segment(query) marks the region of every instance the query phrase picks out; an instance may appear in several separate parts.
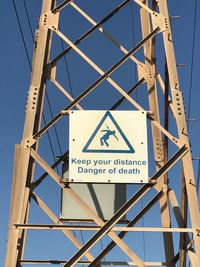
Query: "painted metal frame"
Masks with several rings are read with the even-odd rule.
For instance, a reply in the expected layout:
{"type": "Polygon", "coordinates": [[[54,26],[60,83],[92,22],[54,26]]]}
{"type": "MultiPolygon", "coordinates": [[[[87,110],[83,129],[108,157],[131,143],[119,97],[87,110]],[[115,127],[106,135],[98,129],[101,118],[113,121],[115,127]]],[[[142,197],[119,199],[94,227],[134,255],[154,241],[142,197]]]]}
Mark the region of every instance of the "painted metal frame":
{"type": "Polygon", "coordinates": [[[143,39],[129,51],[116,40],[103,28],[103,24],[111,18],[130,2],[129,0],[123,2],[102,20],[97,23],[77,5],[71,0],[66,0],[57,6],[55,0],[43,0],[43,4],[33,60],[33,69],[23,136],[21,144],[16,146],[8,239],[5,267],[17,267],[26,264],[60,264],[64,267],[77,265],[96,266],[102,265],[156,266],[174,266],[179,261],[184,266],[184,257],[174,252],[172,232],[185,233],[184,241],[188,249],[185,250],[193,267],[200,267],[200,219],[199,208],[185,115],[183,98],[179,83],[176,66],[169,15],[166,0],[158,0],[150,7],[147,0],[134,0],[140,7],[141,26],[143,39]],[[121,99],[109,109],[114,110],[125,100],[129,101],[137,110],[144,110],[129,94],[145,82],[149,93],[149,107],[148,118],[151,122],[156,172],[149,180],[149,183],[140,188],[117,212],[111,219],[105,222],[71,189],[67,180],[63,180],[54,170],[60,163],[68,157],[68,151],[51,166],[38,153],[39,142],[43,135],[75,106],[79,109],[83,109],[80,102],[90,94],[105,79],[121,94],[121,99]],[[42,230],[61,230],[78,250],[68,261],[50,260],[24,260],[24,253],[26,245],[26,234],[29,229],[42,230]],[[94,226],[88,225],[70,226],[61,221],[41,198],[35,193],[35,189],[43,182],[48,175],[71,197],[84,209],[94,222],[94,226]],[[70,95],[56,79],[56,65],[59,60],[72,49],[98,72],[101,76],[75,99],[70,95]],[[170,110],[175,119],[178,131],[177,138],[161,125],[159,111],[157,91],[157,80],[165,95],[166,90],[165,85],[159,73],[157,73],[155,62],[154,42],[156,34],[162,34],[168,71],[171,97],[167,96],[170,110]],[[134,231],[146,231],[163,232],[166,262],[146,262],[137,255],[123,240],[124,235],[134,231]],[[78,45],[91,35],[95,30],[99,31],[123,52],[124,56],[107,71],[103,70],[78,48],[78,45]],[[92,28],[74,42],[67,38],[59,29],[59,14],[67,5],[71,5],[77,12],[92,24],[92,28]],[[183,177],[186,187],[191,223],[191,228],[183,227],[184,220],[174,190],[168,187],[167,173],[181,158],[183,169],[183,177]],[[64,107],[57,115],[42,128],[41,121],[47,80],[51,81],[71,102],[68,106],[64,107]],[[109,76],[124,63],[129,59],[137,65],[139,80],[127,93],[109,76]],[[160,212],[162,220],[162,228],[133,227],[159,200],[160,206],[160,212]],[[153,188],[158,192],[141,211],[124,227],[115,226],[121,218],[153,188]],[[55,224],[47,225],[28,224],[31,201],[35,202],[51,220],[55,224]],[[61,53],[52,60],[49,58],[53,32],[68,44],[68,48],[61,53]],[[103,261],[104,256],[117,245],[130,258],[130,262],[103,261]],[[105,235],[109,236],[112,240],[96,258],[88,251],[105,235]],[[74,236],[72,230],[97,231],[84,245],[74,236]],[[163,135],[177,146],[177,152],[169,159],[165,158],[167,148],[163,144],[163,135]],[[34,172],[36,163],[40,165],[45,172],[38,180],[34,180],[34,172]],[[139,61],[133,54],[142,47],[144,52],[145,62],[139,61]],[[171,206],[178,224],[177,228],[171,227],[171,221],[170,206],[171,206]],[[193,233],[193,240],[190,239],[189,233],[193,233]],[[88,261],[80,260],[85,255],[88,261]],[[115,231],[121,231],[117,235],[115,231]]]}

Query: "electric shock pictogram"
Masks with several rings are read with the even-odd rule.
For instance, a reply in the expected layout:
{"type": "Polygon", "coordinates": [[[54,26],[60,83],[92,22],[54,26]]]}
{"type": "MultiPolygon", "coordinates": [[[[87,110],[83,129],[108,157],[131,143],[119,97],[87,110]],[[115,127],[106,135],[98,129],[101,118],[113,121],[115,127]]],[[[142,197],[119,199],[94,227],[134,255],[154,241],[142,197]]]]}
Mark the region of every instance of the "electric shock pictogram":
{"type": "Polygon", "coordinates": [[[135,151],[128,139],[121,128],[119,124],[115,119],[113,115],[108,111],[107,111],[99,123],[94,130],[85,146],[84,147],[82,151],[86,153],[135,153],[135,151]]]}

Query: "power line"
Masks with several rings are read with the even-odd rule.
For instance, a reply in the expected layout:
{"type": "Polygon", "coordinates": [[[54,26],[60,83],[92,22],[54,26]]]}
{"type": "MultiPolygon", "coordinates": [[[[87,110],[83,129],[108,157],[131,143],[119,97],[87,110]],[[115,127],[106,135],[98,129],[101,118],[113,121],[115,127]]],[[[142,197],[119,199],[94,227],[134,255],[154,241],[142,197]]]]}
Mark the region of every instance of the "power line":
{"type": "MultiPolygon", "coordinates": [[[[189,91],[189,95],[188,112],[187,123],[188,133],[189,131],[189,125],[191,109],[191,102],[192,92],[193,78],[194,60],[195,42],[196,32],[197,14],[197,0],[195,0],[194,13],[193,31],[192,43],[192,47],[191,64],[190,76],[189,91]]],[[[198,169],[198,173],[197,184],[199,184],[199,167],[198,169]]],[[[189,261],[189,267],[191,266],[191,263],[189,261]]],[[[197,195],[198,193],[198,186],[197,188],[197,195]]]]}
{"type": "MultiPolygon", "coordinates": [[[[21,36],[23,43],[24,48],[28,63],[30,70],[31,72],[32,70],[32,68],[30,59],[28,54],[28,50],[26,44],[24,34],[22,29],[20,20],[18,12],[15,1],[13,0],[12,1],[13,5],[17,19],[18,24],[20,31],[21,36]]],[[[55,154],[53,150],[53,146],[51,141],[49,133],[47,131],[47,136],[49,143],[51,152],[54,160],[56,160],[56,158],[55,154]]],[[[33,32],[31,26],[29,17],[26,5],[25,1],[24,3],[23,1],[26,12],[26,14],[29,24],[29,28],[30,26],[31,34],[34,41],[33,32]]],[[[42,118],[44,122],[45,125],[46,123],[46,122],[44,114],[42,114],[42,118]]],[[[59,173],[57,166],[56,168],[57,172],[59,173]]]]}
{"type": "Polygon", "coordinates": [[[33,30],[31,25],[30,18],[27,7],[25,0],[23,0],[23,3],[26,15],[28,22],[29,27],[33,42],[34,42],[34,37],[33,30]]]}
{"type": "Polygon", "coordinates": [[[188,118],[187,122],[188,132],[189,130],[189,122],[191,110],[191,101],[192,93],[193,77],[194,61],[195,44],[196,31],[197,15],[197,0],[195,0],[194,13],[194,18],[193,29],[192,46],[191,64],[190,78],[189,89],[189,95],[188,112],[188,118]]]}
{"type": "MultiPolygon", "coordinates": [[[[30,18],[27,6],[25,0],[23,0],[23,4],[24,6],[25,12],[27,19],[29,27],[30,32],[32,37],[33,43],[34,41],[34,37],[33,30],[31,25],[30,18]]],[[[68,78],[70,87],[70,90],[73,97],[73,95],[72,88],[69,73],[67,62],[65,57],[64,56],[65,62],[65,64],[68,78]]],[[[62,156],[62,151],[58,135],[57,129],[54,124],[54,128],[57,141],[60,153],[62,156]]],[[[52,119],[53,118],[53,114],[51,105],[49,96],[47,91],[46,90],[46,95],[49,108],[52,119]]],[[[62,46],[63,51],[64,49],[64,47],[62,39],[61,38],[62,46]]]]}
{"type": "MultiPolygon", "coordinates": [[[[31,25],[29,13],[27,7],[25,0],[23,0],[23,4],[24,6],[25,12],[27,19],[29,27],[29,28],[33,42],[34,42],[34,37],[33,30],[31,25]]],[[[56,158],[53,148],[50,138],[49,132],[47,132],[47,135],[48,137],[51,150],[51,151],[53,155],[54,160],[56,160],[56,158]]],[[[50,102],[47,91],[46,94],[47,92],[46,96],[47,94],[47,100],[49,107],[52,118],[53,116],[50,102]]],[[[59,150],[60,150],[60,154],[62,155],[62,151],[61,149],[60,142],[58,142],[59,150]]],[[[43,113],[43,118],[44,124],[46,124],[46,120],[44,115],[43,113]]],[[[57,140],[58,138],[57,129],[55,129],[56,135],[57,140]]],[[[58,169],[56,166],[57,171],[58,173],[58,169]]]]}
{"type": "Polygon", "coordinates": [[[31,64],[30,57],[29,59],[28,51],[25,40],[22,28],[20,21],[19,16],[16,5],[15,0],[12,0],[13,5],[17,19],[18,25],[19,27],[22,40],[25,51],[25,52],[27,59],[30,69],[32,69],[31,64]]]}
{"type": "MultiPolygon", "coordinates": [[[[27,6],[25,0],[23,0],[23,3],[27,19],[33,42],[34,42],[34,37],[33,30],[31,25],[30,18],[27,6]]],[[[73,92],[72,87],[71,80],[69,72],[68,64],[67,63],[66,58],[64,55],[64,59],[66,71],[69,83],[70,91],[73,98],[73,92]]],[[[61,156],[62,155],[62,151],[60,143],[56,126],[54,124],[54,129],[58,145],[61,156]]],[[[49,108],[51,116],[53,119],[53,114],[51,105],[50,100],[48,93],[47,91],[46,94],[46,95],[49,108]]],[[[60,37],[62,48],[63,52],[64,50],[64,46],[63,41],[60,37]]]]}
{"type": "MultiPolygon", "coordinates": [[[[29,30],[30,30],[33,42],[34,42],[34,37],[33,30],[31,25],[30,18],[27,6],[25,0],[23,0],[23,2],[27,19],[28,20],[29,30]]],[[[69,85],[72,97],[73,97],[72,85],[71,82],[68,66],[66,59],[66,58],[64,55],[65,66],[69,83],[69,85]]],[[[54,129],[58,145],[61,156],[62,155],[62,151],[60,143],[56,126],[54,124],[54,129]]],[[[48,139],[49,141],[50,147],[54,160],[56,160],[56,157],[54,152],[52,143],[48,131],[47,132],[48,139]]],[[[53,118],[53,114],[51,105],[48,93],[46,90],[46,95],[47,101],[49,108],[50,113],[52,118],[53,118]]],[[[84,240],[82,231],[80,231],[81,238],[84,245],[84,240]]],[[[62,49],[64,52],[64,45],[62,39],[59,40],[61,40],[62,49]]],[[[43,114],[43,119],[45,125],[46,123],[46,121],[44,116],[43,114]]],[[[76,238],[76,234],[74,230],[73,229],[73,233],[76,238]]],[[[56,168],[57,172],[59,173],[57,166],[56,168]]],[[[22,33],[23,35],[23,32],[22,33]]]]}
{"type": "MultiPolygon", "coordinates": [[[[134,47],[136,43],[135,41],[135,37],[134,22],[134,18],[133,13],[134,15],[133,1],[131,1],[131,14],[132,30],[132,42],[134,47]]],[[[136,66],[134,62],[134,72],[135,78],[134,80],[136,84],[136,82],[137,78],[136,80],[137,75],[136,66]]],[[[136,91],[136,100],[138,103],[138,91],[136,91]]]]}
{"type": "MultiPolygon", "coordinates": [[[[58,135],[57,129],[55,125],[54,124],[54,129],[58,145],[60,153],[62,156],[62,151],[61,146],[58,135]]],[[[47,92],[46,90],[46,95],[49,108],[51,116],[53,119],[53,114],[51,105],[48,93],[47,92]]]]}
{"type": "MultiPolygon", "coordinates": [[[[68,64],[66,59],[66,55],[64,55],[64,60],[66,72],[68,80],[70,92],[71,92],[71,96],[74,97],[73,92],[71,80],[69,71],[68,64]]],[[[86,243],[84,242],[84,238],[83,233],[81,230],[79,231],[82,242],[82,244],[86,243]]],[[[63,53],[65,49],[64,48],[64,44],[62,38],[60,38],[60,40],[63,53]]],[[[102,243],[101,239],[100,241],[101,247],[103,246],[102,243]]],[[[60,26],[59,24],[59,29],[61,30],[60,26]]],[[[73,233],[75,234],[75,232],[73,229],[73,233]]],[[[82,267],[84,267],[83,264],[82,267]]]]}
{"type": "MultiPolygon", "coordinates": [[[[48,131],[47,130],[47,135],[50,147],[50,148],[54,161],[56,161],[56,157],[54,152],[53,147],[50,136],[48,131]]],[[[42,118],[44,122],[44,124],[46,124],[46,120],[44,114],[42,114],[42,118]]],[[[59,171],[57,166],[56,165],[56,170],[59,175],[59,171]]]]}
{"type": "MultiPolygon", "coordinates": [[[[135,41],[135,37],[134,22],[134,17],[133,13],[134,15],[133,1],[131,1],[131,14],[132,30],[132,42],[134,47],[136,43],[135,41]]],[[[142,235],[142,239],[143,249],[144,259],[146,259],[146,255],[145,242],[146,244],[145,238],[145,234],[143,231],[142,235]]],[[[135,83],[136,81],[137,73],[136,69],[136,65],[134,65],[135,83]]],[[[141,206],[142,210],[144,207],[144,203],[142,198],[141,200],[141,206]]],[[[138,92],[136,89],[136,100],[138,103],[138,92]]],[[[144,217],[142,217],[142,227],[144,227],[144,217]]]]}
{"type": "MultiPolygon", "coordinates": [[[[33,30],[31,25],[30,18],[27,6],[25,0],[23,0],[23,4],[24,6],[25,12],[27,19],[29,27],[30,32],[32,37],[33,43],[34,41],[34,37],[33,30]]],[[[57,129],[55,125],[54,124],[54,129],[56,138],[58,145],[61,156],[62,155],[62,151],[61,146],[58,135],[57,129]]],[[[47,101],[50,113],[52,118],[53,118],[53,114],[51,105],[49,97],[47,90],[46,93],[47,101]]],[[[50,136],[48,133],[48,138],[50,138],[50,136]]],[[[56,158],[54,155],[54,160],[56,160],[56,158]]],[[[54,147],[50,144],[50,145],[52,148],[54,147]]],[[[46,125],[46,122],[45,123],[46,125]]]]}
{"type": "MultiPolygon", "coordinates": [[[[16,6],[15,2],[16,1],[12,0],[15,12],[20,30],[21,35],[26,54],[27,59],[29,64],[30,71],[32,71],[31,63],[30,60],[25,40],[23,31],[21,25],[18,12],[16,6]]],[[[26,4],[27,3],[23,0],[25,11],[28,22],[29,27],[33,41],[34,43],[34,38],[33,31],[31,26],[30,19],[28,11],[26,4]]],[[[50,148],[54,161],[56,161],[56,157],[54,152],[53,147],[50,136],[48,130],[47,133],[47,137],[49,142],[50,148]]],[[[56,127],[54,126],[56,137],[61,155],[62,155],[62,151],[56,127]]],[[[47,100],[49,108],[52,117],[53,119],[53,115],[51,106],[48,94],[46,91],[47,100]]],[[[44,122],[45,126],[46,124],[46,120],[44,114],[42,114],[42,118],[44,122]]],[[[80,231],[82,242],[84,243],[82,232],[80,231]]],[[[59,175],[59,171],[57,165],[56,168],[57,172],[59,175]]],[[[74,230],[73,229],[73,233],[76,238],[76,234],[74,230]]]]}
{"type": "MultiPolygon", "coordinates": [[[[68,79],[70,91],[71,92],[71,96],[74,97],[73,94],[72,85],[69,71],[68,64],[66,59],[66,55],[64,55],[64,57],[65,67],[68,79]]],[[[63,40],[60,38],[62,49],[64,52],[64,47],[63,40]]]]}

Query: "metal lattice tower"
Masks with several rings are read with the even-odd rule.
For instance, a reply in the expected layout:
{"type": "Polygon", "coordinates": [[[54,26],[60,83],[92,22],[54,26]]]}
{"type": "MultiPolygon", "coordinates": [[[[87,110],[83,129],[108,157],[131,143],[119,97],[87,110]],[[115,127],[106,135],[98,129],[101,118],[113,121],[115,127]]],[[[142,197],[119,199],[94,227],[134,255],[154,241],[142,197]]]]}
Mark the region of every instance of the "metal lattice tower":
{"type": "MultiPolygon", "coordinates": [[[[66,0],[56,5],[56,0],[44,0],[38,29],[35,36],[35,47],[32,68],[32,77],[29,91],[24,130],[21,144],[16,146],[8,240],[5,267],[17,267],[30,264],[56,264],[64,267],[79,265],[94,266],[113,265],[120,266],[129,265],[142,267],[147,266],[174,266],[178,263],[183,267],[190,262],[192,267],[200,267],[200,238],[199,231],[200,215],[185,114],[183,97],[178,78],[169,14],[166,0],[158,0],[148,4],[148,1],[133,0],[134,10],[141,22],[140,41],[129,50],[111,35],[105,26],[109,22],[114,27],[118,27],[114,18],[118,14],[126,7],[131,4],[131,0],[117,1],[116,7],[102,19],[97,22],[74,1],[66,0]],[[68,144],[66,144],[66,152],[54,162],[50,162],[48,153],[42,147],[42,141],[55,125],[63,131],[63,125],[67,125],[69,111],[75,108],[80,110],[85,109],[116,109],[124,102],[128,103],[128,110],[147,110],[149,123],[152,131],[152,137],[154,164],[151,169],[155,172],[149,179],[149,183],[131,191],[129,200],[107,221],[103,221],[74,191],[67,180],[63,179],[56,170],[62,162],[68,158],[68,144]],[[68,246],[76,248],[75,252],[69,249],[65,259],[26,259],[27,236],[30,230],[47,230],[51,231],[56,230],[61,231],[67,238],[68,246]],[[88,215],[94,223],[86,224],[73,224],[61,221],[59,217],[45,202],[39,188],[47,179],[51,179],[78,204],[88,215]],[[81,74],[92,78],[89,86],[83,87],[72,96],[59,81],[63,68],[60,62],[69,55],[76,63],[77,57],[89,66],[92,74],[81,74]],[[151,262],[144,258],[136,252],[132,243],[137,246],[138,239],[131,242],[122,238],[136,231],[141,233],[146,232],[163,233],[163,248],[166,259],[151,262]],[[89,28],[75,41],[71,41],[73,31],[65,35],[65,30],[61,20],[68,15],[69,9],[88,22],[89,28]],[[118,50],[118,58],[111,61],[108,68],[106,64],[103,68],[93,60],[95,52],[98,53],[98,44],[93,40],[99,36],[111,43],[114,51],[118,50]],[[57,115],[51,119],[46,125],[42,125],[42,116],[45,112],[46,104],[46,93],[50,89],[60,92],[58,99],[60,106],[57,115]],[[120,69],[127,64],[131,64],[137,67],[137,81],[128,92],[118,81],[115,72],[120,76],[120,69]],[[156,206],[159,211],[161,222],[160,227],[140,227],[134,226],[156,206]],[[152,194],[143,208],[136,215],[130,214],[128,224],[118,227],[117,222],[148,195],[152,194]],[[49,218],[46,223],[36,223],[37,217],[31,221],[31,212],[33,203],[41,209],[49,218]],[[74,232],[78,230],[92,233],[86,241],[82,244],[74,232]],[[102,250],[90,250],[106,235],[110,238],[102,250]],[[171,171],[174,166],[179,165],[182,161],[182,174],[178,177],[171,177],[171,171]],[[120,261],[109,255],[115,247],[119,247],[122,254],[120,261]],[[144,93],[141,103],[131,95],[134,90],[140,90],[144,93]],[[63,52],[59,52],[59,37],[65,45],[63,52]],[[176,238],[180,244],[179,248],[175,247],[173,236],[176,232],[176,238]],[[187,226],[187,204],[189,212],[190,227],[187,226]],[[104,88],[99,94],[98,89],[104,83],[104,88]],[[173,122],[172,131],[169,126],[168,120],[173,122]],[[104,95],[104,100],[101,104],[100,95],[104,95]],[[109,103],[109,99],[116,100],[114,104],[109,103]],[[177,193],[177,183],[182,189],[177,193]],[[164,102],[166,112],[161,111],[164,102]],[[158,47],[154,47],[158,37],[158,47]],[[181,195],[181,202],[177,200],[181,195]],[[173,150],[167,148],[173,146],[173,150]],[[105,89],[106,85],[110,90],[105,89]],[[165,79],[161,78],[165,74],[165,79]]],[[[77,74],[74,68],[74,77],[82,73],[77,74]]],[[[149,246],[154,251],[153,243],[149,246]]],[[[104,54],[105,60],[108,55],[104,54]]]]}

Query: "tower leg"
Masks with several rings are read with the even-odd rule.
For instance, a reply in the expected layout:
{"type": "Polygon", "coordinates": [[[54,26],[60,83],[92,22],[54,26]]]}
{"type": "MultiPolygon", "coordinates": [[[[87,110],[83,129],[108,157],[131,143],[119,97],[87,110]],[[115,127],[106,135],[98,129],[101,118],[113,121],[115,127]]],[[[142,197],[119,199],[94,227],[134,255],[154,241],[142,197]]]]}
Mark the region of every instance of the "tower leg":
{"type": "MultiPolygon", "coordinates": [[[[164,149],[163,145],[162,136],[160,130],[152,124],[152,135],[153,139],[154,155],[156,163],[157,169],[158,170],[165,164],[164,158],[164,149]]],[[[149,94],[149,101],[150,109],[153,115],[153,118],[160,123],[157,91],[156,84],[156,76],[154,71],[154,78],[149,77],[147,83],[149,94]]],[[[170,211],[169,207],[168,194],[166,194],[160,201],[161,216],[162,226],[167,228],[171,226],[170,211]]],[[[144,45],[144,50],[145,62],[146,66],[150,69],[155,69],[154,43],[152,39],[144,45]]],[[[173,242],[172,233],[163,233],[164,243],[165,250],[166,262],[170,263],[174,257],[174,249],[173,242]]],[[[149,13],[145,10],[141,8],[141,22],[143,37],[147,36],[150,32],[150,24],[149,13]]],[[[158,185],[158,191],[163,187],[168,188],[167,181],[164,176],[163,176],[158,185]]],[[[147,4],[147,1],[143,2],[143,3],[147,4]]],[[[171,264],[170,266],[176,266],[171,264]]]]}
{"type": "MultiPolygon", "coordinates": [[[[30,86],[28,102],[26,114],[24,131],[21,145],[17,147],[15,157],[15,165],[14,169],[13,182],[10,213],[9,226],[7,248],[7,252],[5,260],[5,267],[17,267],[18,255],[22,253],[21,248],[22,250],[21,242],[24,242],[20,239],[25,237],[19,229],[14,229],[14,225],[19,223],[24,224],[26,216],[26,211],[28,204],[27,190],[33,176],[34,168],[34,163],[30,156],[30,149],[29,144],[34,132],[37,132],[40,126],[41,118],[42,117],[43,97],[45,89],[45,78],[42,73],[45,65],[49,56],[49,47],[51,39],[51,35],[50,31],[42,26],[39,26],[38,38],[33,59],[33,66],[31,84],[30,86]]],[[[54,7],[55,1],[53,0],[43,0],[42,14],[50,10],[54,7]]]]}

